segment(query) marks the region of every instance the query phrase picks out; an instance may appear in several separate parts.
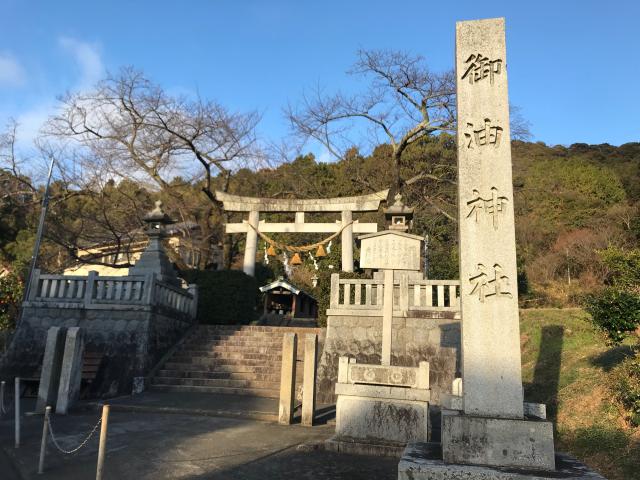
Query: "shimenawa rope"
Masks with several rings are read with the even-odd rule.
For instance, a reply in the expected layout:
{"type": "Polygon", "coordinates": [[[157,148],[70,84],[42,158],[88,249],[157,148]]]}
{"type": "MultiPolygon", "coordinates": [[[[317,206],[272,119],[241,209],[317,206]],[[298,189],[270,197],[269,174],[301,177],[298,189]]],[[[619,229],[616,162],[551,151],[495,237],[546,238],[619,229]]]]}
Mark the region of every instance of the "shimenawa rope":
{"type": "Polygon", "coordinates": [[[249,223],[248,225],[267,243],[275,248],[294,253],[301,253],[308,252],[317,248],[321,245],[325,244],[337,237],[346,228],[355,222],[351,221],[343,226],[340,230],[323,240],[312,244],[301,246],[295,246],[283,244],[272,239],[249,223]]]}

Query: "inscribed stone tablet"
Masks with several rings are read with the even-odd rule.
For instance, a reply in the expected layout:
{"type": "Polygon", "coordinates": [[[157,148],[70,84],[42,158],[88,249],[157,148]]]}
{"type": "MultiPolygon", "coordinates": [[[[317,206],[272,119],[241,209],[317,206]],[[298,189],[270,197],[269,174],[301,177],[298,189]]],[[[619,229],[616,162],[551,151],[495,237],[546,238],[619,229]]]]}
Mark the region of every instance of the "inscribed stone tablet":
{"type": "Polygon", "coordinates": [[[361,245],[360,267],[378,269],[409,270],[420,271],[420,252],[422,239],[421,237],[400,232],[384,231],[373,234],[360,236],[361,245]]]}

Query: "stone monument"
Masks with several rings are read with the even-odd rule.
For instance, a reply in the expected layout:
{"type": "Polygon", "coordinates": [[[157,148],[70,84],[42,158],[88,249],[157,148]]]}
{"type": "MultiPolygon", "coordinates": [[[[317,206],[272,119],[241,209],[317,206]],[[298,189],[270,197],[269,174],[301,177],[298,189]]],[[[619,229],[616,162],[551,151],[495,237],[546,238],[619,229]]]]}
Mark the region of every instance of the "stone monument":
{"type": "Polygon", "coordinates": [[[504,18],[459,22],[456,26],[456,45],[458,193],[462,336],[462,385],[458,380],[453,391],[461,394],[442,413],[441,459],[429,445],[409,445],[399,466],[399,479],[445,479],[478,478],[495,479],[600,478],[574,469],[567,476],[566,462],[556,471],[552,423],[534,413],[543,411],[528,404],[526,418],[522,387],[515,234],[504,18]]]}
{"type": "Polygon", "coordinates": [[[58,390],[64,350],[66,329],[62,327],[55,326],[48,329],[46,338],[46,342],[40,375],[38,394],[35,410],[38,413],[44,413],[46,406],[55,406],[58,390]]]}
{"type": "Polygon", "coordinates": [[[159,200],[155,202],[155,208],[146,214],[143,219],[147,225],[145,232],[149,239],[149,243],[139,259],[134,266],[129,269],[129,276],[141,276],[152,274],[160,281],[164,282],[171,285],[180,286],[180,281],[177,276],[177,272],[169,259],[161,242],[166,238],[165,226],[174,223],[172,219],[162,210],[163,202],[159,200]]]}
{"type": "Polygon", "coordinates": [[[70,407],[79,399],[80,395],[83,365],[84,343],[84,331],[79,327],[71,327],[67,329],[64,352],[62,361],[59,385],[56,406],[56,414],[67,414],[70,407]]]}
{"type": "MultiPolygon", "coordinates": [[[[429,363],[422,361],[417,367],[391,366],[393,313],[394,307],[394,276],[422,276],[420,269],[420,257],[422,237],[406,233],[406,216],[409,209],[405,209],[396,214],[392,223],[395,229],[361,236],[361,268],[381,269],[383,280],[381,288],[376,294],[382,296],[382,338],[381,365],[367,364],[357,364],[355,358],[340,357],[338,369],[338,379],[335,390],[337,396],[336,413],[336,436],[330,441],[341,445],[356,444],[372,445],[370,449],[364,448],[367,453],[375,452],[374,448],[378,446],[378,452],[394,454],[409,441],[426,441],[428,436],[429,402],[430,398],[429,381],[429,363]]],[[[399,195],[396,199],[396,206],[402,207],[399,195]]],[[[350,290],[343,295],[351,296],[350,290]]],[[[351,302],[345,297],[346,304],[351,302]]]]}
{"type": "Polygon", "coordinates": [[[459,414],[442,416],[442,440],[443,460],[447,463],[456,463],[522,467],[545,470],[554,470],[553,428],[550,422],[524,420],[521,367],[515,233],[504,18],[457,23],[456,32],[456,61],[458,136],[458,179],[462,341],[463,409],[459,414]]]}

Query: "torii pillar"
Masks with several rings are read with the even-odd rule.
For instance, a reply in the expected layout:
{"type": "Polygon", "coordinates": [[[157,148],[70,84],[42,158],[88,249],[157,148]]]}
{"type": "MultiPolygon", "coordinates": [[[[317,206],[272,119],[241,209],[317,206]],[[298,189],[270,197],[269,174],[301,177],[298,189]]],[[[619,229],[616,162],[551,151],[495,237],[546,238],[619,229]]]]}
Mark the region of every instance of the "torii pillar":
{"type": "Polygon", "coordinates": [[[342,211],[341,218],[342,226],[344,227],[341,233],[341,270],[347,272],[353,272],[354,268],[353,251],[353,216],[351,210],[342,211]],[[345,228],[344,225],[348,225],[345,228]]]}
{"type": "Polygon", "coordinates": [[[257,230],[259,226],[259,211],[253,210],[249,212],[249,218],[248,222],[251,227],[247,231],[244,257],[243,262],[243,270],[247,275],[254,276],[255,274],[255,265],[257,249],[257,236],[258,238],[257,230]]]}

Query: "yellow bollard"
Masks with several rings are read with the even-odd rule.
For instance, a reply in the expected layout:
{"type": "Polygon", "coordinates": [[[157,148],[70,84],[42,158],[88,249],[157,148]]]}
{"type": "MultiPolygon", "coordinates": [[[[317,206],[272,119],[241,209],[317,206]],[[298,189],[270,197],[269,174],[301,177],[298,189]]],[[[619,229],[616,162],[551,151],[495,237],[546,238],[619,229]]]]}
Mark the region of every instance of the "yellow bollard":
{"type": "Polygon", "coordinates": [[[96,480],[102,480],[102,478],[106,449],[107,434],[109,411],[109,405],[103,405],[99,445],[97,467],[96,476],[96,480]]]}

